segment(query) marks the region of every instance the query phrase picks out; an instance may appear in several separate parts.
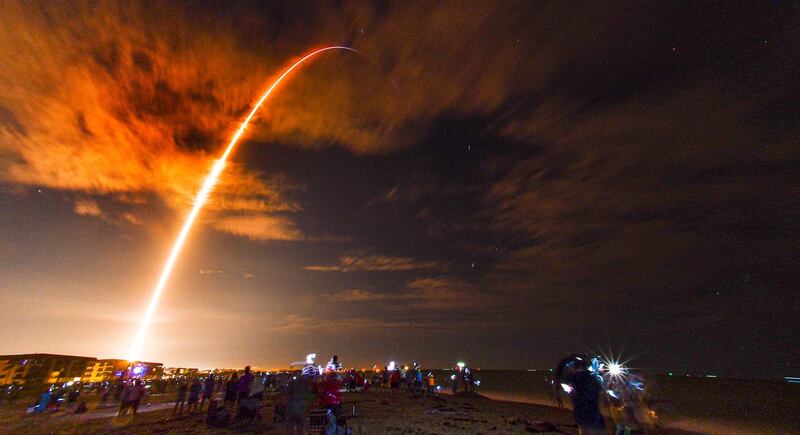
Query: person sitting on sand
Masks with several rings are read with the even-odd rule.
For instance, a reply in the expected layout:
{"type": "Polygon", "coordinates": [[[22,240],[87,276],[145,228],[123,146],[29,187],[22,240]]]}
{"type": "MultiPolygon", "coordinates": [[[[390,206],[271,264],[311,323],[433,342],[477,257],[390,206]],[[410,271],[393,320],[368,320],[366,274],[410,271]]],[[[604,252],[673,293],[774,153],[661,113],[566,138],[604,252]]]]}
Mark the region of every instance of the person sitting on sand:
{"type": "Polygon", "coordinates": [[[199,379],[195,378],[189,388],[188,411],[190,414],[195,412],[197,410],[199,399],[202,389],[202,385],[199,379]]]}
{"type": "Polygon", "coordinates": [[[206,419],[206,424],[211,427],[223,427],[229,423],[231,415],[229,410],[223,407],[217,406],[217,402],[212,399],[209,403],[206,419]]]}
{"type": "Polygon", "coordinates": [[[250,422],[261,419],[258,411],[259,401],[255,398],[251,396],[240,398],[237,405],[238,406],[235,418],[238,421],[243,421],[250,422]]]}
{"type": "Polygon", "coordinates": [[[337,355],[333,355],[331,359],[327,364],[325,370],[326,372],[330,371],[335,372],[339,372],[341,369],[341,363],[340,363],[337,355]]]}
{"type": "Polygon", "coordinates": [[[82,414],[87,412],[88,408],[85,400],[79,403],[74,412],[76,414],[82,414]]]}
{"type": "Polygon", "coordinates": [[[319,403],[322,407],[331,411],[336,415],[338,414],[342,399],[342,395],[340,391],[342,384],[335,372],[327,372],[323,381],[320,383],[318,391],[318,399],[319,403]]]}
{"type": "Polygon", "coordinates": [[[183,412],[187,394],[188,387],[185,381],[180,381],[178,387],[175,405],[172,415],[184,413],[183,412]]]}

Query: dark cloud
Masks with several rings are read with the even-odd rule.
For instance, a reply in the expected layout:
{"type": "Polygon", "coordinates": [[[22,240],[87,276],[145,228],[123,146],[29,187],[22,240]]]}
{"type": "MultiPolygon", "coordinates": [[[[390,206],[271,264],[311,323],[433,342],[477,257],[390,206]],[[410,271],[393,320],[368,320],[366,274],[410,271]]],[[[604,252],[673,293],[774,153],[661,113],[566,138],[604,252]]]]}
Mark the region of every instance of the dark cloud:
{"type": "MultiPolygon", "coordinates": [[[[459,343],[487,366],[546,365],[598,336],[599,325],[612,325],[615,339],[645,350],[653,342],[665,343],[650,354],[667,359],[678,350],[695,350],[688,366],[755,372],[756,363],[742,363],[737,340],[751,361],[761,360],[757,345],[768,337],[772,372],[796,368],[797,340],[785,326],[797,318],[799,140],[797,8],[787,5],[684,3],[589,5],[517,2],[385,2],[324,5],[239,3],[220,8],[172,4],[11,4],[1,20],[0,57],[0,155],[0,181],[77,192],[74,213],[141,224],[147,213],[131,214],[157,198],[174,210],[185,209],[214,156],[265,84],[291,59],[323,44],[346,43],[365,54],[327,53],[283,85],[248,133],[248,144],[229,165],[203,216],[210,228],[247,239],[303,242],[274,254],[284,262],[267,286],[292,295],[293,304],[277,305],[269,329],[287,334],[382,332],[391,346],[389,331],[418,328],[447,332],[439,340],[459,343]],[[334,234],[349,245],[321,244],[319,234],[334,234]],[[294,301],[296,292],[306,295],[307,304],[294,301]]],[[[643,363],[664,368],[658,357],[646,356],[643,363]]],[[[253,256],[267,256],[261,244],[253,256]]],[[[434,348],[429,336],[421,347],[434,348]]]]}

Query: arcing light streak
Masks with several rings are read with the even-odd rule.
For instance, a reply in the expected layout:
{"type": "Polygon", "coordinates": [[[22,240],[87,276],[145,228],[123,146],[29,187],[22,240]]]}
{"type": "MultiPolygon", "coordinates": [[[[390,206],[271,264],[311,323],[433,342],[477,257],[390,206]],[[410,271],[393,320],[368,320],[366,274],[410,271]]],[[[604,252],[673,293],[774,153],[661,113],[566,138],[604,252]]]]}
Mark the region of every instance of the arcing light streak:
{"type": "Polygon", "coordinates": [[[193,225],[198,215],[225,166],[226,161],[249,123],[261,106],[276,88],[290,73],[307,60],[323,52],[331,50],[346,50],[361,53],[356,50],[342,46],[328,46],[314,51],[306,55],[286,69],[270,86],[257,102],[234,135],[222,155],[214,164],[210,172],[205,179],[195,199],[193,207],[188,215],[174,244],[157,283],[155,287],[150,301],[132,345],[127,359],[132,361],[138,358],[150,323],[161,295],[168,280],[178,256],[193,225]]]}

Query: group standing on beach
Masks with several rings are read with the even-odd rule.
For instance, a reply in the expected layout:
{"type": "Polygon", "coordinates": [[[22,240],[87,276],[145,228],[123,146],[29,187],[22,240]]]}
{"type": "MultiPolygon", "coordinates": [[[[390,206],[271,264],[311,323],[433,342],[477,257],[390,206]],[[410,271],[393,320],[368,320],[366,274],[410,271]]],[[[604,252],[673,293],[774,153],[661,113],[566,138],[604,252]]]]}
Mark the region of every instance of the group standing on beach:
{"type": "MultiPolygon", "coordinates": [[[[173,415],[206,413],[206,422],[211,426],[223,426],[230,421],[258,421],[266,390],[283,392],[274,407],[274,422],[283,421],[288,433],[302,433],[313,412],[324,412],[319,417],[329,418],[333,426],[345,424],[348,417],[341,415],[342,391],[368,391],[371,384],[389,389],[394,397],[404,390],[415,395],[437,396],[440,389],[432,372],[424,373],[420,365],[402,366],[393,362],[369,376],[366,372],[353,369],[343,370],[338,357],[334,355],[324,368],[307,361],[301,370],[276,374],[254,373],[248,365],[242,372],[232,372],[229,377],[211,374],[201,377],[177,379],[173,415]]],[[[565,392],[572,404],[574,419],[582,435],[597,435],[606,434],[607,421],[601,413],[601,407],[608,407],[615,434],[639,434],[651,422],[639,422],[640,414],[658,418],[653,412],[641,412],[646,391],[643,380],[635,374],[625,372],[623,376],[609,376],[610,372],[598,359],[575,354],[562,360],[549,382],[552,386],[559,409],[563,407],[560,393],[565,392]]],[[[167,381],[156,381],[147,387],[142,378],[120,379],[116,384],[102,383],[97,389],[104,403],[112,395],[119,403],[118,416],[135,416],[148,387],[163,392],[167,381]]],[[[60,401],[76,402],[80,396],[80,386],[69,389],[65,386],[61,388],[50,387],[44,392],[31,412],[41,412],[46,409],[58,409],[60,401]]],[[[450,373],[450,386],[452,394],[473,393],[480,382],[471,368],[461,362],[450,373]]],[[[77,405],[75,412],[86,412],[86,403],[77,405]]]]}
{"type": "Polygon", "coordinates": [[[214,397],[218,391],[217,387],[218,381],[222,387],[222,397],[225,408],[234,411],[238,403],[240,408],[248,408],[250,399],[260,400],[264,392],[266,379],[264,375],[256,377],[248,365],[240,378],[235,372],[223,384],[210,373],[205,379],[198,377],[188,381],[181,381],[178,385],[173,415],[183,414],[185,405],[188,413],[202,412],[204,408],[209,409],[217,408],[214,397]]]}
{"type": "Polygon", "coordinates": [[[141,379],[136,379],[134,380],[130,380],[125,383],[122,394],[122,399],[120,403],[120,407],[118,413],[119,416],[129,415],[127,414],[136,415],[141,400],[145,393],[145,387],[141,379]]]}

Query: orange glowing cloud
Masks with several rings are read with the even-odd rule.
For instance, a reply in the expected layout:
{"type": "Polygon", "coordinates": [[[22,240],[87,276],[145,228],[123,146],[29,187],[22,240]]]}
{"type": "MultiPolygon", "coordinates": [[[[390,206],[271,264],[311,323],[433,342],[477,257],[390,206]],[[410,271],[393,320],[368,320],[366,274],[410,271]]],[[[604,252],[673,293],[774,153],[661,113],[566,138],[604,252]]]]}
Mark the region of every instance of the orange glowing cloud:
{"type": "Polygon", "coordinates": [[[98,217],[102,215],[102,211],[96,201],[90,200],[79,200],[75,202],[74,208],[74,212],[79,215],[84,216],[93,216],[98,217]]]}
{"type": "MultiPolygon", "coordinates": [[[[329,56],[304,69],[302,79],[284,84],[246,134],[250,140],[273,141],[311,148],[336,145],[358,153],[384,153],[416,142],[438,116],[480,116],[500,110],[504,102],[521,93],[535,91],[559,73],[554,53],[574,47],[545,40],[535,48],[531,62],[520,62],[514,44],[487,45],[482,42],[539,34],[529,19],[508,14],[506,6],[485,3],[432,5],[423,3],[390,5],[381,13],[367,5],[323,6],[308,14],[306,24],[274,23],[254,6],[231,8],[230,15],[209,17],[202,10],[170,3],[142,4],[105,2],[91,3],[6,3],[0,21],[0,57],[0,182],[26,186],[40,186],[91,194],[108,194],[114,198],[141,198],[153,193],[173,210],[187,210],[212,162],[254,100],[291,56],[325,42],[346,41],[366,54],[366,58],[329,56]],[[281,26],[281,37],[268,40],[269,30],[281,26]]],[[[270,216],[274,213],[299,211],[300,207],[289,200],[281,184],[233,160],[210,199],[208,219],[224,218],[233,212],[270,216]]],[[[568,23],[574,27],[593,19],[581,14],[568,23]]],[[[245,225],[239,233],[259,226],[237,219],[245,225]]],[[[542,10],[543,22],[557,10],[542,10]]],[[[220,227],[229,228],[234,219],[229,219],[220,227]]],[[[282,238],[297,237],[291,232],[282,238]]]]}
{"type": "Polygon", "coordinates": [[[299,240],[303,238],[302,232],[295,226],[293,222],[286,218],[277,216],[253,215],[234,216],[226,216],[215,219],[212,225],[217,230],[239,236],[246,237],[252,240],[299,240]]]}
{"type": "Polygon", "coordinates": [[[432,261],[422,261],[409,257],[404,257],[369,254],[361,252],[353,252],[339,258],[338,264],[332,265],[319,265],[305,266],[303,269],[318,272],[379,272],[400,271],[427,270],[443,268],[443,265],[432,261]]]}
{"type": "MultiPolygon", "coordinates": [[[[0,25],[5,31],[0,38],[0,55],[6,60],[0,72],[0,166],[0,182],[39,186],[91,194],[112,194],[117,198],[154,191],[170,208],[181,211],[188,207],[223,142],[257,91],[270,63],[239,53],[232,58],[232,41],[192,30],[160,15],[176,18],[176,11],[164,5],[163,11],[149,11],[109,4],[84,9],[71,5],[47,3],[34,7],[22,4],[8,4],[0,25]],[[230,65],[235,62],[259,80],[246,78],[230,65]]],[[[211,218],[225,218],[225,211],[261,213],[267,221],[271,212],[298,210],[297,206],[284,199],[279,187],[241,165],[232,162],[209,204],[211,218]]],[[[256,239],[265,236],[264,228],[251,222],[233,231],[234,218],[217,225],[233,233],[248,236],[247,229],[254,229],[256,239]]],[[[75,205],[76,214],[101,217],[97,204],[84,201],[75,205]]],[[[296,238],[296,229],[286,234],[269,233],[281,239],[296,238]]],[[[136,224],[140,219],[128,211],[124,220],[136,224]]]]}

